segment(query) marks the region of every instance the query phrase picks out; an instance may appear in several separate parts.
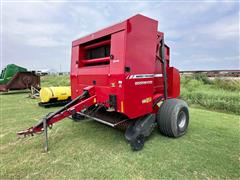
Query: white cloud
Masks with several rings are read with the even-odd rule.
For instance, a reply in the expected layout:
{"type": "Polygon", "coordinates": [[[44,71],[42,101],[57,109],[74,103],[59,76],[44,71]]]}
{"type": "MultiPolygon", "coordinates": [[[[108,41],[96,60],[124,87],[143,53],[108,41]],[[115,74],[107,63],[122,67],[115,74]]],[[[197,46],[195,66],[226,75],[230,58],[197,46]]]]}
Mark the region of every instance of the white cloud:
{"type": "Polygon", "coordinates": [[[48,47],[57,46],[61,45],[61,37],[56,37],[59,40],[54,40],[55,36],[56,35],[61,33],[65,27],[64,23],[54,22],[54,18],[57,13],[59,13],[60,8],[62,7],[62,3],[55,4],[51,4],[44,2],[40,2],[38,3],[4,3],[3,8],[3,36],[8,39],[13,41],[18,44],[36,46],[43,47],[48,47]]]}
{"type": "Polygon", "coordinates": [[[222,59],[226,60],[235,60],[240,61],[240,55],[236,55],[238,56],[227,56],[222,59]]]}
{"type": "Polygon", "coordinates": [[[39,47],[58,47],[65,44],[63,44],[63,43],[57,40],[55,40],[50,37],[49,38],[42,36],[44,37],[38,37],[32,38],[27,40],[27,45],[33,46],[36,47],[36,46],[39,47]]]}
{"type": "Polygon", "coordinates": [[[216,57],[212,57],[208,55],[204,54],[200,55],[192,55],[188,58],[190,59],[185,59],[181,62],[186,63],[202,63],[200,64],[204,63],[208,63],[212,62],[211,63],[217,62],[220,60],[216,57]]]}
{"type": "Polygon", "coordinates": [[[194,3],[192,2],[179,3],[175,2],[151,3],[147,2],[109,3],[48,3],[45,1],[38,3],[4,3],[3,10],[3,27],[4,45],[6,53],[4,56],[9,62],[9,59],[23,59],[22,62],[26,64],[34,59],[35,66],[41,66],[43,61],[52,68],[58,63],[63,62],[68,66],[70,62],[70,47],[71,41],[123,20],[138,13],[148,16],[159,21],[159,30],[165,33],[166,41],[171,49],[171,62],[180,67],[191,67],[192,61],[197,70],[199,64],[207,66],[208,63],[217,64],[224,62],[225,58],[235,62],[236,48],[237,40],[239,36],[238,18],[234,7],[237,3],[203,2],[194,3]],[[52,60],[53,57],[57,59],[54,63],[52,60]]]}
{"type": "Polygon", "coordinates": [[[212,38],[214,38],[218,40],[225,40],[234,38],[239,37],[239,25],[238,18],[232,16],[228,16],[217,20],[216,22],[212,23],[207,26],[201,27],[201,30],[200,28],[199,33],[202,33],[207,35],[212,38]]]}

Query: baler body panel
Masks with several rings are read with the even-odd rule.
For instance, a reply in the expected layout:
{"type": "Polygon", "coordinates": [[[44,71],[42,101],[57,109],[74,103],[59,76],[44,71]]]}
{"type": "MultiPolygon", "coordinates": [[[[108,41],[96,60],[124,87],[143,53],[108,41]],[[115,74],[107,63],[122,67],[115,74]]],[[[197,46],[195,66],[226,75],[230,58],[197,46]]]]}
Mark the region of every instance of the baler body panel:
{"type": "MultiPolygon", "coordinates": [[[[114,107],[116,111],[124,114],[131,119],[139,117],[153,112],[153,104],[154,100],[164,95],[162,68],[162,63],[159,59],[159,43],[164,34],[157,31],[158,22],[154,20],[141,15],[137,15],[122,22],[89,35],[72,42],[71,77],[71,93],[73,99],[80,95],[85,87],[90,86],[95,86],[96,101],[100,104],[103,104],[107,107],[113,107],[111,100],[112,97],[116,99],[114,107]]],[[[180,88],[179,79],[175,82],[171,82],[168,90],[172,97],[178,97],[180,88]]],[[[167,63],[167,73],[172,72],[170,76],[171,80],[177,79],[177,71],[169,70],[169,49],[166,45],[165,55],[167,63]]]]}

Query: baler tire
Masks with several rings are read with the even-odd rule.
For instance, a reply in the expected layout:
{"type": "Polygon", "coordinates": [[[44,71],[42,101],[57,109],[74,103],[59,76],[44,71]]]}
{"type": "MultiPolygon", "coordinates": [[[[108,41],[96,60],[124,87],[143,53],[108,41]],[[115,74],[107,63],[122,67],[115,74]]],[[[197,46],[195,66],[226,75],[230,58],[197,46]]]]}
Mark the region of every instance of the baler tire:
{"type": "Polygon", "coordinates": [[[189,115],[188,106],[186,102],[182,100],[178,99],[168,99],[163,102],[159,109],[157,113],[157,123],[161,134],[166,135],[164,136],[174,137],[176,138],[181,136],[185,134],[189,123],[189,115]]]}
{"type": "Polygon", "coordinates": [[[133,151],[138,151],[142,149],[144,147],[145,139],[144,135],[138,135],[136,138],[130,141],[130,144],[133,151]]]}

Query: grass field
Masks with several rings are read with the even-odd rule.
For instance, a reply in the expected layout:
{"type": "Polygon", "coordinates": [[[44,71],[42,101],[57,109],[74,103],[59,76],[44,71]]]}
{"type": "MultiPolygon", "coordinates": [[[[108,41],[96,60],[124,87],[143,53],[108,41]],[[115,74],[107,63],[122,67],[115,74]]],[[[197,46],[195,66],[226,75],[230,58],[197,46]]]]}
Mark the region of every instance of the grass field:
{"type": "Polygon", "coordinates": [[[69,75],[64,75],[60,76],[54,75],[50,75],[52,76],[41,76],[41,87],[57,86],[70,86],[70,80],[69,75]]]}
{"type": "Polygon", "coordinates": [[[16,139],[16,132],[32,125],[41,117],[51,111],[57,110],[53,108],[46,109],[38,107],[37,100],[28,99],[26,93],[0,95],[1,101],[1,119],[0,123],[1,129],[1,161],[0,165],[1,175],[1,179],[111,179],[215,179],[237,179],[240,177],[239,124],[239,116],[235,115],[215,112],[194,108],[190,108],[191,121],[188,132],[184,137],[177,139],[169,138],[159,135],[157,129],[146,143],[144,149],[139,152],[133,152],[124,139],[123,133],[121,132],[96,122],[88,121],[80,123],[73,122],[67,119],[58,123],[49,131],[50,151],[47,153],[43,153],[43,135],[38,135],[23,139],[16,139]]]}
{"type": "Polygon", "coordinates": [[[212,80],[208,79],[208,77],[202,74],[196,74],[195,76],[187,77],[182,77],[181,80],[181,98],[185,100],[189,105],[196,104],[209,109],[214,110],[226,112],[230,112],[235,114],[240,115],[240,81],[238,80],[232,80],[216,79],[212,80]]]}
{"type": "MultiPolygon", "coordinates": [[[[195,107],[190,108],[190,126],[187,134],[179,139],[168,138],[161,135],[156,129],[145,145],[144,149],[139,152],[132,152],[130,146],[124,139],[124,133],[96,122],[88,121],[79,123],[66,119],[56,124],[49,132],[50,151],[47,153],[43,153],[43,135],[38,135],[23,139],[16,139],[16,132],[32,126],[40,118],[58,108],[51,108],[45,109],[37,106],[37,100],[27,98],[28,93],[9,93],[0,95],[1,105],[0,127],[1,127],[0,141],[1,159],[0,165],[1,175],[0,179],[113,179],[239,179],[240,175],[240,142],[239,138],[240,132],[240,116],[236,115],[210,111],[195,107]]],[[[42,86],[69,85],[68,76],[55,77],[51,76],[47,76],[42,78],[42,86]]],[[[188,92],[194,92],[194,89],[188,92]]]]}

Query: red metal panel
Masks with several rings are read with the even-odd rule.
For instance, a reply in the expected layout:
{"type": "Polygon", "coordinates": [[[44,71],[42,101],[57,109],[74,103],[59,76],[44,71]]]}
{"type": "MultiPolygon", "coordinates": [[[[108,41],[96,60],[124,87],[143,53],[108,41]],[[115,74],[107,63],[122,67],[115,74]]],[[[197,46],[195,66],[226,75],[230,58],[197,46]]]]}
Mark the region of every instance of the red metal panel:
{"type": "Polygon", "coordinates": [[[77,97],[79,95],[81,94],[77,93],[78,90],[79,92],[78,87],[78,66],[77,62],[79,61],[79,46],[75,46],[77,47],[72,47],[71,62],[71,72],[70,76],[71,84],[71,95],[73,99],[77,97]]]}
{"type": "Polygon", "coordinates": [[[126,26],[125,21],[117,24],[104,29],[88,35],[84,37],[79,39],[72,42],[72,46],[77,46],[77,45],[85,43],[99,38],[102,37],[118,32],[124,30],[126,26]]]}
{"type": "MultiPolygon", "coordinates": [[[[126,47],[125,66],[129,67],[131,71],[128,73],[126,73],[126,77],[129,75],[139,74],[143,75],[148,74],[154,74],[155,67],[156,51],[157,44],[156,40],[157,36],[157,21],[151,19],[146,17],[137,15],[131,18],[127,21],[126,42],[126,47]]],[[[125,102],[124,100],[125,108],[125,113],[129,116],[133,118],[141,116],[152,112],[152,107],[153,89],[153,82],[154,78],[152,77],[149,78],[126,79],[125,90],[125,102]],[[150,100],[145,101],[149,98],[150,100]]]]}
{"type": "Polygon", "coordinates": [[[131,67],[131,74],[149,74],[154,73],[154,72],[156,53],[157,41],[156,43],[157,33],[157,28],[158,22],[152,19],[143,16],[137,15],[127,20],[126,42],[126,46],[125,65],[131,67]]]}
{"type": "Polygon", "coordinates": [[[180,94],[180,76],[179,72],[176,68],[172,67],[170,67],[170,69],[169,67],[167,71],[168,77],[168,94],[169,98],[177,98],[180,94]]]}
{"type": "Polygon", "coordinates": [[[116,33],[112,34],[111,39],[111,53],[113,56],[113,58],[110,63],[110,74],[122,74],[124,73],[125,57],[125,43],[126,45],[125,38],[125,31],[123,31],[116,33]]]}
{"type": "Polygon", "coordinates": [[[112,90],[111,93],[117,95],[117,111],[123,113],[124,109],[124,90],[125,78],[124,74],[125,58],[125,31],[120,31],[120,32],[112,34],[111,39],[111,54],[113,55],[113,59],[110,61],[109,78],[109,86],[110,84],[112,90]]]}

